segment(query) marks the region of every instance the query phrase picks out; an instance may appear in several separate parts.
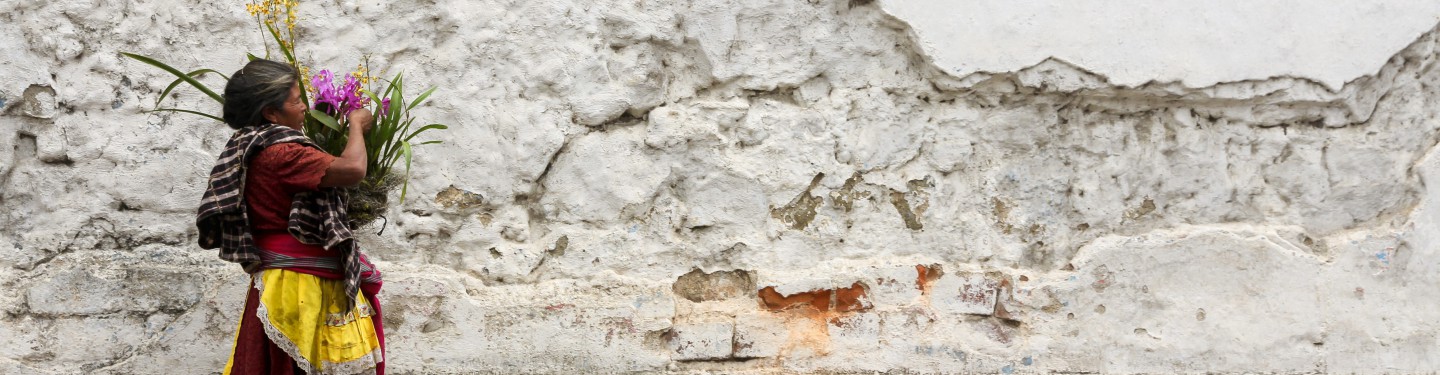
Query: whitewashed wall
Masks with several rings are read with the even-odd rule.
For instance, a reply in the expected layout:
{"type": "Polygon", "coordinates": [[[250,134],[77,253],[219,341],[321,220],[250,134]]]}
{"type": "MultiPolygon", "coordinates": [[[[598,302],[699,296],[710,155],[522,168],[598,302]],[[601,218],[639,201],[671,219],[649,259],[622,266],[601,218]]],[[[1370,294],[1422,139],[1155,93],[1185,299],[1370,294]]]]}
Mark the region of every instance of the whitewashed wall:
{"type": "MultiPolygon", "coordinates": [[[[1440,182],[1436,8],[1433,2],[1393,1],[1356,9],[1350,2],[1290,2],[1279,8],[1226,2],[1204,9],[1178,2],[1082,2],[1050,8],[1034,2],[713,1],[338,1],[302,4],[302,56],[317,67],[348,68],[370,53],[373,66],[442,87],[419,115],[452,126],[442,145],[420,148],[408,201],[393,208],[383,234],[368,229],[361,243],[387,273],[384,297],[392,373],[829,372],[1131,373],[1216,372],[1408,373],[1440,371],[1440,182]],[[1286,15],[1312,16],[1330,28],[1305,24],[1286,15]],[[1086,42],[1089,31],[1121,42],[1086,42]]],[[[117,52],[146,53],[184,68],[237,69],[263,42],[241,5],[182,0],[132,1],[62,0],[50,2],[0,1],[0,314],[0,373],[208,373],[224,366],[247,276],[194,244],[193,213],[206,173],[231,130],[190,116],[147,113],[170,78],[117,52]]],[[[167,101],[218,111],[197,92],[181,90],[167,101]]]]}

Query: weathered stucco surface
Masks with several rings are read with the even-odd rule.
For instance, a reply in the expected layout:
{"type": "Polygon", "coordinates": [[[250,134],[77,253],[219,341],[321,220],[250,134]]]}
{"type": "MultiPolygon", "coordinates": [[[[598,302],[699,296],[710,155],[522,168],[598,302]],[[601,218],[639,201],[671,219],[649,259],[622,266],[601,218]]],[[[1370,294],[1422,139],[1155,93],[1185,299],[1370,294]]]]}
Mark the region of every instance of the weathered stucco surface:
{"type": "MultiPolygon", "coordinates": [[[[392,373],[825,372],[1135,373],[1224,372],[1416,373],[1440,371],[1440,150],[1440,81],[1434,13],[1401,15],[1382,25],[1366,12],[1330,13],[1322,3],[1291,2],[1296,14],[1324,14],[1345,43],[1294,48],[1229,35],[1228,55],[1280,56],[1231,64],[1171,64],[1172,50],[1140,51],[1124,43],[1086,45],[1101,57],[1068,57],[1046,45],[973,48],[972,39],[926,39],[955,29],[930,26],[935,14],[967,13],[951,4],[850,1],[471,1],[378,2],[339,0],[303,4],[303,56],[321,67],[346,68],[368,52],[374,65],[443,87],[420,115],[452,125],[444,144],[421,149],[408,201],[391,209],[383,235],[367,229],[361,243],[387,273],[384,297],[392,373]]],[[[184,68],[237,69],[262,44],[242,6],[212,2],[63,0],[0,3],[0,293],[0,373],[208,373],[224,366],[247,277],[194,244],[193,213],[208,169],[231,130],[190,116],[146,113],[169,80],[163,72],[118,56],[119,50],[149,54],[184,68]]],[[[1184,34],[1158,19],[1199,8],[1177,2],[1148,2],[1152,8],[1101,7],[1092,12],[1140,21],[1122,33],[1184,34]]],[[[1315,26],[1249,15],[1232,20],[1237,30],[1276,30],[1276,41],[1306,40],[1315,26]]],[[[974,30],[1003,32],[1011,16],[960,18],[974,30]]],[[[1056,12],[1032,3],[989,4],[986,11],[1056,12]]],[[[180,89],[170,101],[214,110],[200,94],[180,89]]],[[[1405,14],[1433,10],[1433,3],[1394,2],[1405,14]]]]}
{"type": "Polygon", "coordinates": [[[1440,2],[1423,0],[1325,1],[1289,0],[1250,1],[1120,0],[1026,1],[976,0],[959,3],[941,0],[882,1],[883,9],[906,21],[920,37],[922,47],[938,67],[956,75],[1017,70],[1051,57],[1065,60],[1107,77],[1112,84],[1134,86],[1152,82],[1181,82],[1193,88],[1240,80],[1262,80],[1274,77],[1305,77],[1337,89],[1351,79],[1374,73],[1393,54],[1440,21],[1440,2]]]}

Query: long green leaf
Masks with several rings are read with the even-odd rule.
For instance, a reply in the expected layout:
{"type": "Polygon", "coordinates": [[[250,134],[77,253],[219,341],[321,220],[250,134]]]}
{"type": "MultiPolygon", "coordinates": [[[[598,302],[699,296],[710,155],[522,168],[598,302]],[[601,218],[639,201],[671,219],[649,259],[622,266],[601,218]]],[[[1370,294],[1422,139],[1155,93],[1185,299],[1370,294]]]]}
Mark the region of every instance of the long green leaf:
{"type": "MultiPolygon", "coordinates": [[[[173,89],[177,87],[180,83],[185,82],[183,79],[177,79],[170,83],[162,92],[157,99],[156,105],[157,109],[163,99],[168,96],[173,89]]],[[[207,73],[212,73],[221,77],[228,81],[229,78],[219,72],[212,69],[199,69],[201,70],[196,70],[189,73],[187,75],[194,78],[198,78],[207,73]]]]}
{"type": "Polygon", "coordinates": [[[278,32],[275,27],[270,26],[265,27],[269,32],[277,44],[277,45],[292,66],[295,65],[295,58],[290,48],[286,47],[278,32]]]}
{"type": "Polygon", "coordinates": [[[400,85],[402,84],[401,78],[397,73],[397,79],[396,77],[395,84],[390,87],[395,89],[391,94],[390,99],[392,108],[406,108],[404,103],[403,96],[403,89],[400,85]]]}
{"type": "Polygon", "coordinates": [[[407,112],[411,110],[420,104],[430,96],[438,87],[432,87],[424,92],[415,99],[406,109],[407,112]]]}
{"type": "Polygon", "coordinates": [[[397,116],[394,114],[386,114],[388,115],[376,117],[374,127],[371,132],[375,139],[380,140],[388,140],[393,139],[394,124],[397,116]]]}
{"type": "Polygon", "coordinates": [[[159,68],[168,72],[183,80],[209,96],[216,101],[223,105],[225,101],[223,97],[210,89],[202,83],[181,71],[152,58],[145,56],[131,53],[121,52],[122,55],[159,68]]]}
{"type": "MultiPolygon", "coordinates": [[[[399,90],[403,90],[403,72],[397,73],[394,79],[390,81],[390,83],[385,92],[382,96],[387,96],[391,95],[395,91],[399,90]]],[[[396,105],[393,102],[392,105],[396,105]]]]}
{"type": "MultiPolygon", "coordinates": [[[[403,156],[403,147],[401,149],[382,154],[383,161],[380,163],[383,167],[382,168],[387,175],[396,161],[397,162],[400,157],[403,156]]],[[[397,147],[404,146],[397,143],[397,147]]]]}
{"type": "MultiPolygon", "coordinates": [[[[387,116],[382,116],[377,112],[375,112],[372,127],[369,132],[365,135],[364,140],[366,152],[367,169],[372,170],[379,170],[378,160],[384,145],[391,140],[389,137],[384,135],[384,125],[387,116]]],[[[379,103],[374,99],[374,94],[365,89],[364,93],[371,98],[372,103],[379,103]]]]}
{"type": "Polygon", "coordinates": [[[402,142],[402,151],[405,157],[406,165],[405,181],[402,187],[401,204],[405,201],[406,194],[408,190],[408,182],[410,177],[412,154],[411,145],[407,142],[402,142]]]}
{"type": "MultiPolygon", "coordinates": [[[[397,113],[396,116],[387,116],[380,129],[380,135],[390,143],[382,152],[387,155],[392,154],[396,151],[396,146],[401,146],[394,143],[398,136],[403,136],[404,125],[400,124],[400,117],[397,113]]],[[[392,108],[403,108],[403,103],[402,90],[400,86],[402,83],[402,78],[398,73],[396,78],[387,90],[390,94],[391,104],[392,108]]],[[[386,164],[393,166],[393,161],[386,164]]]]}
{"type": "Polygon", "coordinates": [[[343,131],[336,119],[322,111],[312,109],[308,111],[312,117],[331,129],[337,131],[343,131]]]}
{"type": "MultiPolygon", "coordinates": [[[[399,142],[406,141],[400,138],[404,135],[410,126],[414,119],[410,118],[400,123],[401,116],[397,114],[386,123],[385,134],[387,141],[386,147],[384,151],[384,155],[389,155],[400,156],[397,152],[400,146],[399,142]]],[[[387,168],[397,160],[396,157],[387,162],[387,168]]]]}
{"type": "Polygon", "coordinates": [[[374,93],[369,90],[364,90],[361,92],[371,99],[372,103],[376,103],[378,106],[380,102],[381,103],[380,99],[374,93]]]}
{"type": "Polygon", "coordinates": [[[384,153],[385,146],[392,141],[392,138],[384,135],[383,124],[386,118],[382,117],[376,121],[369,134],[366,135],[367,166],[375,170],[382,170],[383,165],[379,164],[383,161],[381,157],[384,153]]]}
{"type": "Polygon", "coordinates": [[[394,80],[389,80],[387,85],[382,93],[379,94],[379,96],[388,98],[391,94],[397,87],[394,80]]]}
{"type": "Polygon", "coordinates": [[[212,115],[196,111],[174,108],[159,108],[144,112],[176,112],[192,114],[202,116],[213,119],[220,122],[225,122],[222,118],[212,115]]]}
{"type": "Polygon", "coordinates": [[[199,76],[207,73],[216,75],[227,81],[231,78],[218,71],[211,69],[200,69],[195,71],[190,72],[190,76],[191,75],[198,78],[199,76]]]}
{"type": "Polygon", "coordinates": [[[433,129],[437,129],[441,130],[448,129],[448,126],[441,124],[430,124],[424,126],[413,132],[408,134],[403,140],[403,141],[407,142],[422,132],[433,129]]]}

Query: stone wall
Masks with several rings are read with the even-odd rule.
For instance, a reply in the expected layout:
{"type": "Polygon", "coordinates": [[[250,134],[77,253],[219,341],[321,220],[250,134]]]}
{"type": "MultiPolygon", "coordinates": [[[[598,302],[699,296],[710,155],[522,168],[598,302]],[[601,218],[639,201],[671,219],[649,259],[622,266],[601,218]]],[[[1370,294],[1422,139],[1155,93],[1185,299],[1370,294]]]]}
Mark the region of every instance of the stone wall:
{"type": "MultiPolygon", "coordinates": [[[[366,228],[360,243],[386,273],[385,310],[392,373],[829,372],[1129,373],[1230,372],[1410,373],[1439,371],[1440,204],[1438,30],[1425,31],[1370,72],[1336,87],[1301,76],[1232,80],[1196,87],[1182,78],[1123,84],[1059,58],[1005,70],[960,73],[936,64],[935,48],[965,48],[931,40],[875,1],[457,1],[384,2],[339,0],[303,3],[300,50],[312,65],[344,70],[369,53],[373,65],[441,88],[417,114],[452,127],[418,152],[407,201],[392,208],[383,227],[366,228]]],[[[117,52],[149,54],[180,67],[234,71],[264,42],[241,5],[209,2],[61,0],[0,3],[0,323],[0,373],[208,373],[225,365],[248,276],[195,245],[194,210],[208,170],[231,130],[195,116],[149,112],[170,77],[117,52]]],[[[218,111],[203,95],[181,88],[166,102],[218,111]]]]}

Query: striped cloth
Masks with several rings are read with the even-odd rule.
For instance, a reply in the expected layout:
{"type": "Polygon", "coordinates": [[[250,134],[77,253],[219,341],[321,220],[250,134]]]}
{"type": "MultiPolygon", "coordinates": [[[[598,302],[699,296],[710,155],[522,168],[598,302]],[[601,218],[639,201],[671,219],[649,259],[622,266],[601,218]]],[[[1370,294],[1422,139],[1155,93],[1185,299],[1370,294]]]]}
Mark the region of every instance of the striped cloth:
{"type": "MultiPolygon", "coordinates": [[[[287,269],[332,279],[344,279],[343,266],[340,258],[334,256],[320,246],[304,244],[287,231],[260,231],[251,233],[261,251],[260,255],[264,269],[287,269]]],[[[359,255],[359,262],[361,270],[361,289],[373,294],[367,287],[374,286],[376,292],[383,281],[380,272],[368,260],[362,251],[359,255]]]]}
{"type": "MultiPolygon", "coordinates": [[[[268,124],[240,129],[230,138],[212,170],[207,188],[201,200],[196,223],[199,233],[199,245],[205,249],[219,249],[219,257],[224,260],[240,264],[248,274],[265,268],[262,252],[256,245],[250,229],[244,194],[245,173],[252,158],[265,148],[278,143],[298,143],[320,149],[300,131],[284,126],[268,124]]],[[[353,300],[346,306],[355,306],[354,299],[360,289],[362,268],[372,268],[365,265],[350,228],[346,224],[345,195],[342,190],[334,188],[322,188],[317,191],[295,194],[288,218],[287,231],[302,243],[321,246],[328,251],[339,252],[347,296],[353,300]]]]}

